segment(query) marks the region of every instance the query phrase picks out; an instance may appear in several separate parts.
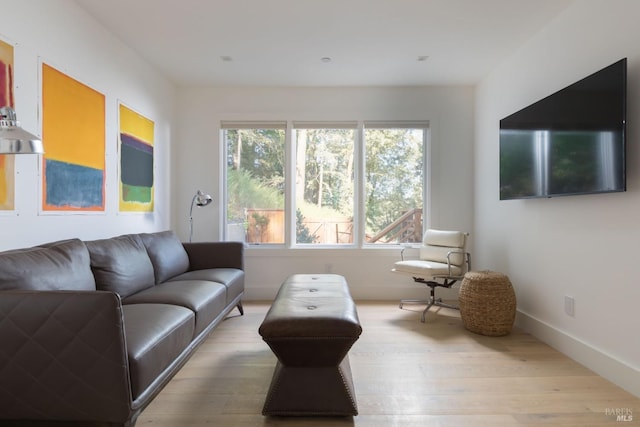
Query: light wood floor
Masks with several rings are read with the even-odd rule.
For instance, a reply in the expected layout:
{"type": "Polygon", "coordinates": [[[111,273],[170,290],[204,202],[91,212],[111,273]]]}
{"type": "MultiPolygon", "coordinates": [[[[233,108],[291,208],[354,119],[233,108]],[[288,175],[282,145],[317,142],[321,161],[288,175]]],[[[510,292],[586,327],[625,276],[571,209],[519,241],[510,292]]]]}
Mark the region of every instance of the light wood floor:
{"type": "Polygon", "coordinates": [[[245,316],[237,316],[237,310],[218,327],[165,389],[141,415],[137,425],[158,427],[339,426],[385,427],[464,426],[572,426],[576,427],[626,425],[640,425],[640,399],[616,386],[529,335],[517,330],[504,337],[485,337],[464,330],[457,311],[443,308],[429,313],[424,324],[419,321],[421,306],[407,306],[401,311],[396,302],[361,302],[357,307],[364,333],[349,352],[359,411],[359,416],[343,418],[266,418],[261,412],[276,360],[257,332],[268,308],[267,303],[245,303],[245,316]],[[612,413],[617,408],[634,418],[629,422],[618,421],[612,413]]]}

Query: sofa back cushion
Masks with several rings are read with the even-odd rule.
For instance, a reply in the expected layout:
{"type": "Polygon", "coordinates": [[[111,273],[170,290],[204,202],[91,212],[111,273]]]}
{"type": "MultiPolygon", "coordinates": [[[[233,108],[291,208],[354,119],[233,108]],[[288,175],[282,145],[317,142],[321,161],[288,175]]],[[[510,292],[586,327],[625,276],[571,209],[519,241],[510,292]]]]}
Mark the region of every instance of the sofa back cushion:
{"type": "Polygon", "coordinates": [[[184,247],[174,232],[169,230],[161,232],[140,234],[152,263],[154,268],[156,283],[162,283],[189,270],[189,258],[184,247]]]}
{"type": "Polygon", "coordinates": [[[71,239],[47,244],[42,246],[9,251],[0,253],[0,290],[96,290],[95,280],[90,268],[90,259],[87,248],[83,242],[77,239],[71,239]]]}
{"type": "Polygon", "coordinates": [[[97,289],[116,292],[123,298],[150,287],[154,285],[154,273],[152,265],[143,243],[137,235],[125,235],[106,239],[85,242],[90,254],[91,268],[95,277],[97,289]]]}

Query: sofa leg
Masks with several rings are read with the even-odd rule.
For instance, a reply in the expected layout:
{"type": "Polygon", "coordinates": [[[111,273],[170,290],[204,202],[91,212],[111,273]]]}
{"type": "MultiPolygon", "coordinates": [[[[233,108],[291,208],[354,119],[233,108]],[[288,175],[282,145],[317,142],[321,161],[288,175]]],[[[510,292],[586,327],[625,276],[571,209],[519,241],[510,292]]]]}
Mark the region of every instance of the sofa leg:
{"type": "Polygon", "coordinates": [[[241,315],[244,315],[244,311],[243,307],[242,302],[239,302],[236,307],[237,307],[241,315]]]}

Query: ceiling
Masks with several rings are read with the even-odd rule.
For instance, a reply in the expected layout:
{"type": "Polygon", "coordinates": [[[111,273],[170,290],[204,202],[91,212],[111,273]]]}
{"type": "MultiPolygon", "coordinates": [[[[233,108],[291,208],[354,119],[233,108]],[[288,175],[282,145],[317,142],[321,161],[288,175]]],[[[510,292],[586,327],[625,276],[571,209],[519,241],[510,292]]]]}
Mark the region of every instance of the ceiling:
{"type": "Polygon", "coordinates": [[[137,52],[171,81],[180,86],[208,85],[217,86],[405,86],[428,85],[474,85],[570,4],[572,0],[183,0],[75,0],[78,4],[112,33],[137,52]]]}

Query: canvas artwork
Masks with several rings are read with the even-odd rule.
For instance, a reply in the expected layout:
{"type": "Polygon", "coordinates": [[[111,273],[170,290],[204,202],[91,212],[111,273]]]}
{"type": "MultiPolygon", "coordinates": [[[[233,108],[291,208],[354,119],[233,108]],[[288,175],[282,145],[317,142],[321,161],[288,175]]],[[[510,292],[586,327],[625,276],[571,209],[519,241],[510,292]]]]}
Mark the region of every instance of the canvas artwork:
{"type": "MultiPolygon", "coordinates": [[[[13,77],[13,46],[0,40],[0,107],[8,106],[14,108],[13,77]]],[[[15,165],[14,156],[0,154],[0,211],[11,211],[15,210],[15,165]]]]}
{"type": "Polygon", "coordinates": [[[46,151],[43,157],[43,172],[42,211],[47,212],[99,212],[105,210],[105,96],[98,92],[48,65],[42,63],[42,108],[43,140],[46,140],[46,151]]]}
{"type": "Polygon", "coordinates": [[[121,212],[153,212],[154,208],[154,122],[121,104],[119,105],[120,173],[119,207],[121,212]]]}

